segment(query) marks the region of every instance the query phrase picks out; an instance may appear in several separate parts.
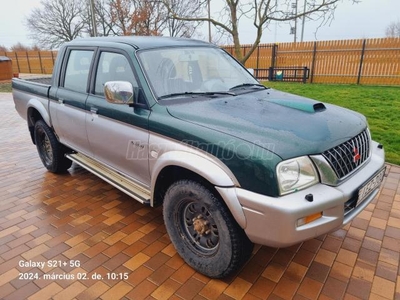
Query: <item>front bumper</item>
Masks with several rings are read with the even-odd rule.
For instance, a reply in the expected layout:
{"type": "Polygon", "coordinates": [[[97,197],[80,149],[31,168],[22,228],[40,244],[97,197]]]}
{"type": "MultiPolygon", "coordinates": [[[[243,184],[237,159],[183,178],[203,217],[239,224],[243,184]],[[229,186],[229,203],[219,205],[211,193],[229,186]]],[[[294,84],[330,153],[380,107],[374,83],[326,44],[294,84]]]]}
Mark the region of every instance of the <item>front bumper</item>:
{"type": "Polygon", "coordinates": [[[239,188],[233,188],[243,211],[245,222],[240,222],[251,242],[274,247],[286,247],[327,233],[336,230],[349,222],[359,214],[375,197],[379,191],[379,187],[375,188],[364,201],[345,215],[345,203],[357,194],[358,189],[376,175],[384,166],[384,150],[379,148],[377,142],[372,142],[372,153],[369,161],[344,182],[337,186],[330,186],[323,184],[318,184],[303,190],[277,198],[258,194],[239,188]],[[299,226],[298,220],[317,213],[322,213],[321,217],[304,225],[299,226]],[[307,194],[313,194],[313,202],[305,200],[307,194]]]}

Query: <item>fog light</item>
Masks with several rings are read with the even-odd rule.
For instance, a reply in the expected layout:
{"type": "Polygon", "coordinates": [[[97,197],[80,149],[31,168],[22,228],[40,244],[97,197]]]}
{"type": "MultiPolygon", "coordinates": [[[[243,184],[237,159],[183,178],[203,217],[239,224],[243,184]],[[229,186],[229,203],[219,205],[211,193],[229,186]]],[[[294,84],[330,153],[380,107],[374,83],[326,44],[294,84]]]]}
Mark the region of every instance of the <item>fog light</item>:
{"type": "Polygon", "coordinates": [[[313,214],[300,219],[298,219],[297,224],[298,228],[299,227],[303,225],[307,224],[316,220],[322,217],[322,212],[318,212],[318,213],[313,214]]]}

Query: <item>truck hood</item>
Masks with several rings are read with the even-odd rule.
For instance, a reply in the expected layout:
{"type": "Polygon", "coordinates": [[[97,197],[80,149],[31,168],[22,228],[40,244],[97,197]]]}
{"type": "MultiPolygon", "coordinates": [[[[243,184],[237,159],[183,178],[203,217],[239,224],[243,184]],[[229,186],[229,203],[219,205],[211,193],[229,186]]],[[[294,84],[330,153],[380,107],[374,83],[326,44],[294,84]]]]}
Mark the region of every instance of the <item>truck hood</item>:
{"type": "Polygon", "coordinates": [[[319,102],[314,100],[278,91],[273,89],[260,91],[241,95],[191,101],[185,101],[181,103],[168,105],[168,111],[173,117],[228,135],[226,139],[232,138],[239,139],[262,147],[274,153],[284,159],[305,155],[319,154],[350,139],[366,128],[367,124],[365,117],[358,113],[337,106],[319,102]]]}

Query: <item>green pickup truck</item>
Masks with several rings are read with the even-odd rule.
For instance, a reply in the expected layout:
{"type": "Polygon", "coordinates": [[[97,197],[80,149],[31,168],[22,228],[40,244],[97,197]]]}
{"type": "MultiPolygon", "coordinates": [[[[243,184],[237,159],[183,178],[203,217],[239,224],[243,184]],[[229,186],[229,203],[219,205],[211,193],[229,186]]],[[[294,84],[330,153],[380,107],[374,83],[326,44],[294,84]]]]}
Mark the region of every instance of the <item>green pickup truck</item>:
{"type": "Polygon", "coordinates": [[[145,205],[156,207],[162,205],[166,229],[174,246],[185,262],[201,273],[214,278],[224,277],[239,269],[252,253],[253,243],[277,247],[286,247],[333,231],[348,223],[368,205],[377,194],[385,171],[383,146],[371,140],[366,118],[358,113],[336,106],[278,91],[260,84],[251,73],[226,52],[215,45],[196,40],[161,37],[104,37],[77,39],[62,46],[59,51],[52,76],[48,84],[13,78],[13,94],[16,110],[26,121],[34,144],[45,167],[53,173],[67,172],[73,162],[85,168],[145,205]]]}

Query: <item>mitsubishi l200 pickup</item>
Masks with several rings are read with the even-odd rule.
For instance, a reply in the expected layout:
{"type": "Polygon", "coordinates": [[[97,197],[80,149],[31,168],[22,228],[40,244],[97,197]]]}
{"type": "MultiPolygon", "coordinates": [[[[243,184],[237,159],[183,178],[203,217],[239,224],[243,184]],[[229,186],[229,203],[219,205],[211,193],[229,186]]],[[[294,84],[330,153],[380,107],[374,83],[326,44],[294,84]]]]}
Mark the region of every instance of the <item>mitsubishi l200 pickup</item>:
{"type": "Polygon", "coordinates": [[[131,37],[82,38],[63,44],[59,50],[50,83],[46,84],[14,78],[12,84],[16,110],[27,123],[31,138],[45,167],[52,173],[67,172],[73,162],[88,170],[143,204],[154,207],[162,205],[166,229],[174,246],[185,262],[201,273],[214,278],[225,277],[241,267],[251,254],[254,243],[276,247],[286,247],[333,231],[348,223],[368,205],[377,194],[385,171],[383,146],[372,140],[366,118],[359,113],[326,103],[278,91],[260,84],[248,70],[223,49],[203,41],[163,37],[131,37]]]}

